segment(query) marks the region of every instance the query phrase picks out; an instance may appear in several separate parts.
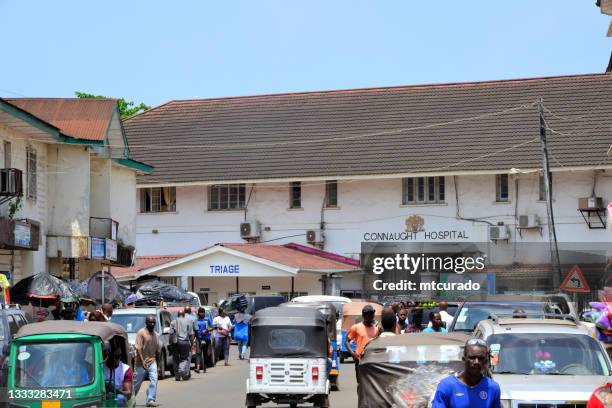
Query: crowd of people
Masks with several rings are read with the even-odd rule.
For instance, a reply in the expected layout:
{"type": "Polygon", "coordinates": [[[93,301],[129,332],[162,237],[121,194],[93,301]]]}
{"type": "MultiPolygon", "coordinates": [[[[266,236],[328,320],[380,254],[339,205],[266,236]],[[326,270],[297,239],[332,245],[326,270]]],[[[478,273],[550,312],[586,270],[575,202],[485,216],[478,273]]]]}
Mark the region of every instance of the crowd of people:
{"type": "MultiPolygon", "coordinates": [[[[501,393],[500,386],[493,378],[490,366],[490,350],[486,341],[478,338],[471,338],[465,344],[462,358],[463,364],[463,369],[444,378],[438,384],[432,402],[432,408],[501,408],[501,393]]],[[[408,311],[411,306],[405,302],[399,302],[384,308],[382,314],[380,322],[375,322],[375,309],[370,305],[366,305],[362,310],[362,321],[352,326],[347,334],[345,345],[355,362],[357,384],[359,388],[359,361],[365,348],[370,341],[378,337],[384,337],[421,332],[447,332],[445,327],[451,324],[454,317],[447,312],[448,306],[447,302],[439,302],[439,311],[430,312],[428,327],[422,329],[422,321],[417,313],[412,322],[408,322],[408,311]],[[355,342],[355,349],[351,349],[351,342],[355,342]]],[[[612,382],[595,390],[587,405],[587,408],[602,408],[612,406],[612,382]]],[[[512,313],[516,317],[526,317],[516,311],[512,313]]]]}

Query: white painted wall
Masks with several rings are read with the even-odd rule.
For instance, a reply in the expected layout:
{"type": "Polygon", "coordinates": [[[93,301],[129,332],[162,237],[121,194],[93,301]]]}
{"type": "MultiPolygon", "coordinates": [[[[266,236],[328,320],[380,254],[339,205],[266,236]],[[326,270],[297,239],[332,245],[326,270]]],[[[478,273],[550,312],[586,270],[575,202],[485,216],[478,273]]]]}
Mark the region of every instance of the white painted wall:
{"type": "MultiPolygon", "coordinates": [[[[348,256],[358,256],[365,232],[400,232],[404,230],[406,217],[417,214],[424,218],[426,231],[449,230],[464,230],[471,242],[488,242],[488,225],[481,223],[457,219],[453,178],[446,177],[446,204],[401,206],[401,179],[353,181],[340,182],[338,188],[338,209],[323,209],[326,226],[326,250],[348,256]]],[[[245,220],[245,211],[207,211],[207,196],[205,186],[177,187],[177,209],[176,213],[137,214],[137,243],[140,255],[180,254],[195,251],[220,242],[241,242],[238,225],[245,220]]],[[[546,204],[538,200],[538,178],[536,174],[523,174],[510,177],[510,203],[495,203],[495,176],[457,176],[460,213],[463,218],[479,218],[493,223],[502,222],[510,226],[513,242],[548,242],[548,230],[545,224],[541,236],[537,230],[524,231],[521,239],[514,229],[516,197],[514,178],[519,177],[519,189],[517,214],[539,214],[542,225],[547,223],[546,204]]],[[[289,188],[287,183],[257,185],[249,205],[247,220],[260,220],[263,228],[261,241],[271,241],[278,244],[289,242],[305,243],[305,230],[319,227],[324,191],[323,183],[313,182],[302,184],[302,210],[289,209],[289,188]],[[299,236],[275,240],[292,234],[299,236]]],[[[579,172],[554,173],[554,207],[558,241],[563,242],[612,242],[610,230],[589,230],[578,211],[578,198],[591,195],[594,172],[579,172]]],[[[596,194],[605,200],[612,197],[612,172],[608,171],[597,178],[596,194]]]]}
{"type": "Polygon", "coordinates": [[[136,174],[134,170],[118,165],[113,163],[111,169],[111,178],[109,204],[110,204],[110,217],[119,222],[118,240],[120,240],[126,245],[136,246],[136,205],[137,205],[135,192],[136,186],[136,174]]]}
{"type": "MultiPolygon", "coordinates": [[[[194,279],[194,292],[199,293],[209,293],[209,303],[216,302],[227,297],[229,292],[235,292],[236,288],[236,281],[235,277],[199,277],[194,279]],[[208,292],[199,292],[203,288],[209,288],[208,292]]],[[[257,278],[241,277],[239,280],[239,288],[240,292],[254,292],[259,294],[287,292],[291,291],[291,277],[273,277],[257,278]],[[270,290],[263,290],[261,286],[270,286],[270,290]]],[[[294,292],[306,292],[309,294],[320,294],[322,288],[319,275],[308,273],[298,273],[295,278],[294,287],[294,292]]],[[[189,287],[191,291],[191,279],[189,279],[189,287]]]]}
{"type": "Polygon", "coordinates": [[[48,233],[52,235],[69,236],[89,236],[90,201],[90,158],[87,150],[84,146],[61,145],[49,145],[48,163],[54,170],[49,176],[49,205],[48,220],[49,224],[48,233]]]}

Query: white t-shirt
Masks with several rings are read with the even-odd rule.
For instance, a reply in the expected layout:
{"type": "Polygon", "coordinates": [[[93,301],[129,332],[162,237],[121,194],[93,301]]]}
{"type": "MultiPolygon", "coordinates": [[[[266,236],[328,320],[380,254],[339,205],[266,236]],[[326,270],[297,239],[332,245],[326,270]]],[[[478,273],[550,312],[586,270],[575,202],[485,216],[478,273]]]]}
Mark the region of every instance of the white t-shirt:
{"type": "MultiPolygon", "coordinates": [[[[220,316],[216,316],[213,320],[213,327],[217,328],[219,327],[224,329],[228,331],[229,332],[232,326],[230,318],[228,316],[222,317],[220,316]]],[[[225,337],[219,331],[215,331],[215,337],[220,337],[218,338],[225,337]]]]}

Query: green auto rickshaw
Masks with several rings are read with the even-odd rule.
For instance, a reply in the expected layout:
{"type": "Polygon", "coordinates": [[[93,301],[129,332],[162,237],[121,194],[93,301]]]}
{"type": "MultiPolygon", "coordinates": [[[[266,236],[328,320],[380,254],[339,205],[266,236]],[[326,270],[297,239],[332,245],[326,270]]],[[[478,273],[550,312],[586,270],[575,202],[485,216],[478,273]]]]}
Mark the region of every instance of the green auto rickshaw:
{"type": "Polygon", "coordinates": [[[114,385],[123,383],[128,368],[120,363],[127,363],[129,350],[127,333],[122,326],[108,322],[46,321],[23,326],[15,336],[8,351],[9,360],[7,390],[8,406],[16,408],[78,408],[101,407],[135,406],[135,396],[114,385]],[[111,370],[109,366],[117,367],[111,370]]]}

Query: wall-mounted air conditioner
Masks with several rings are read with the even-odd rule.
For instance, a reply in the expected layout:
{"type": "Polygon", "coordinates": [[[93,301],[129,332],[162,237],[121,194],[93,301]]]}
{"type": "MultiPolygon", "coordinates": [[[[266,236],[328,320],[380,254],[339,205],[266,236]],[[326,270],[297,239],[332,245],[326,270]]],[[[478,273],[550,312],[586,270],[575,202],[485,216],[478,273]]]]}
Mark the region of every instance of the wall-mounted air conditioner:
{"type": "Polygon", "coordinates": [[[518,227],[521,228],[527,229],[528,228],[538,228],[540,227],[540,223],[538,215],[532,214],[527,214],[523,215],[519,215],[518,220],[518,227]]]}
{"type": "Polygon", "coordinates": [[[499,240],[507,240],[510,238],[509,233],[509,231],[506,225],[496,225],[492,226],[489,226],[489,239],[494,241],[499,240]]]}
{"type": "Polygon", "coordinates": [[[315,245],[324,243],[325,239],[324,235],[322,230],[318,229],[314,230],[308,230],[306,233],[306,240],[308,244],[315,245]]]}
{"type": "Polygon", "coordinates": [[[244,222],[240,224],[240,234],[241,238],[246,239],[255,239],[260,237],[260,225],[258,221],[252,221],[248,222],[244,222]]]}

